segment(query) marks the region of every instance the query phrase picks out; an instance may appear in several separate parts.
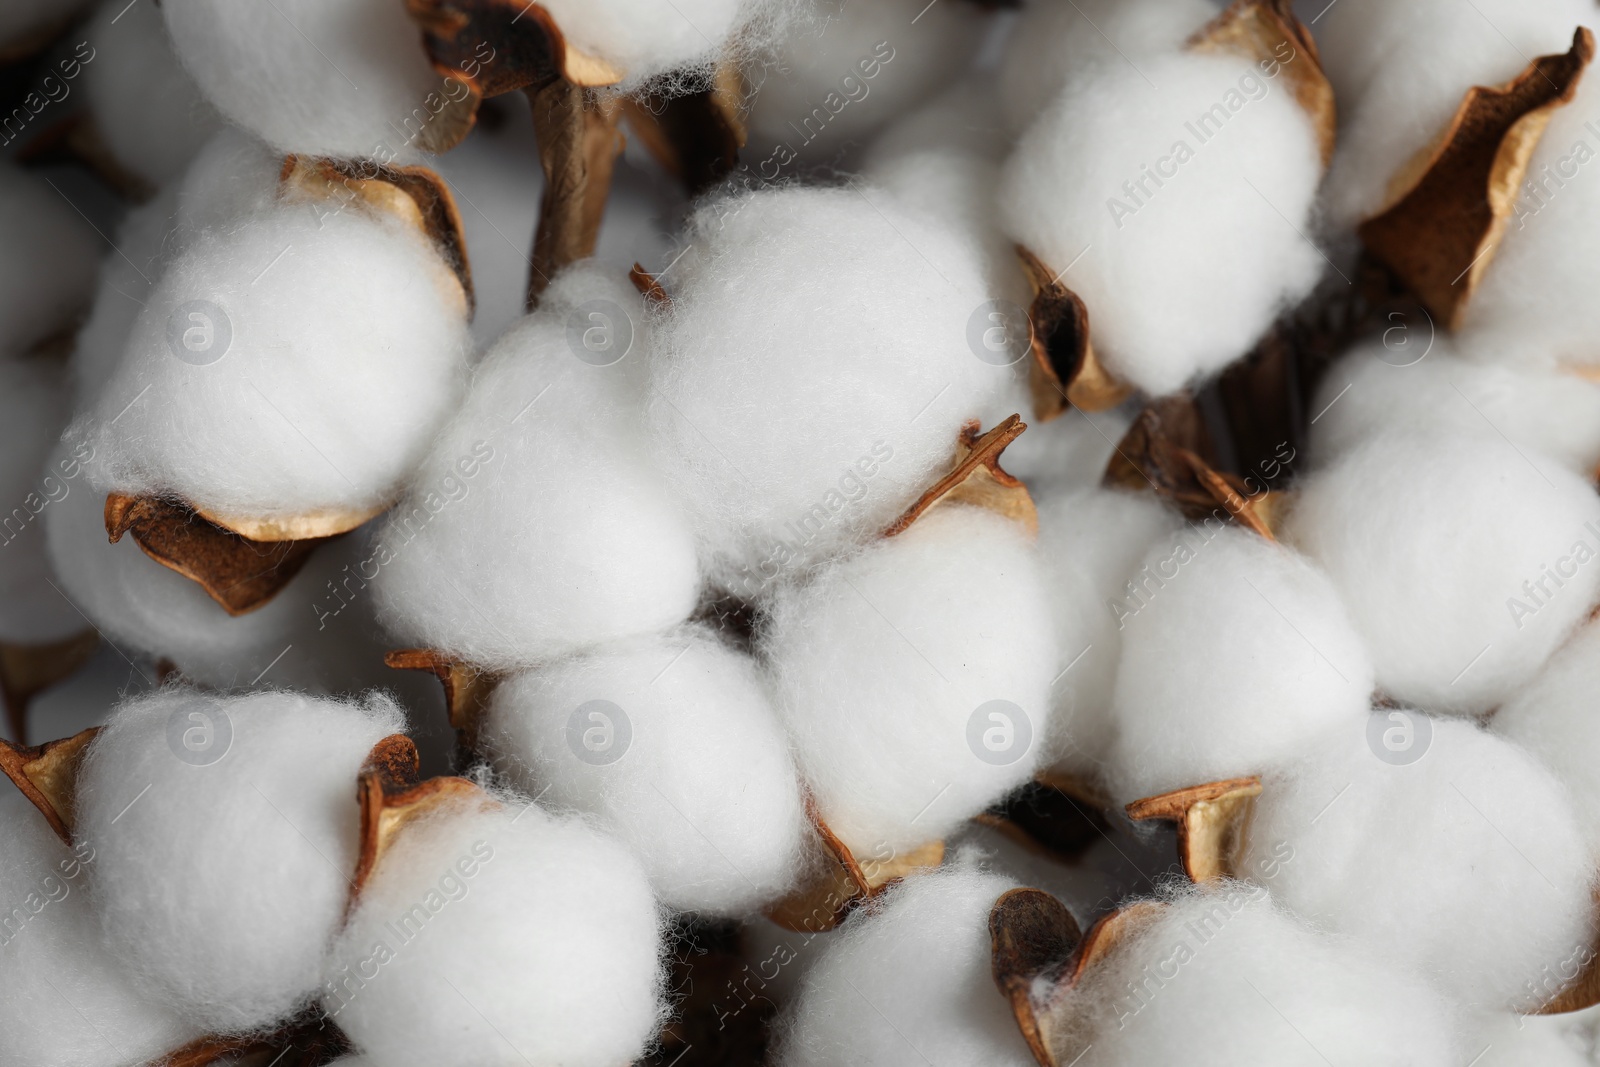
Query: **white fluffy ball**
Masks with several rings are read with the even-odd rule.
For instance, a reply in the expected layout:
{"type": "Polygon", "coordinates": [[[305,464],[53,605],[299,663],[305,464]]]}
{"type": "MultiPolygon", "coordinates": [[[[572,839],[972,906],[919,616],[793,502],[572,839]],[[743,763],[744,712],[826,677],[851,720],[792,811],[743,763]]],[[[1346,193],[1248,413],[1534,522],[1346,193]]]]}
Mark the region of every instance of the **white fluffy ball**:
{"type": "Polygon", "coordinates": [[[569,45],[610,62],[625,72],[624,86],[631,88],[679,68],[707,67],[726,48],[752,47],[752,42],[729,41],[736,33],[764,37],[772,21],[787,14],[778,0],[677,0],[665,5],[648,0],[543,0],[542,5],[560,28],[569,45]]]}
{"type": "Polygon", "coordinates": [[[548,806],[588,814],[640,858],[662,903],[679,910],[728,915],[752,910],[780,897],[796,879],[807,829],[797,776],[782,729],[753,663],[706,632],[688,629],[616,643],[511,677],[497,687],[488,706],[480,743],[519,788],[548,806]]]}
{"type": "MultiPolygon", "coordinates": [[[[58,640],[88,629],[89,625],[56,588],[60,586],[47,558],[42,516],[71,490],[71,483],[55,465],[50,454],[67,416],[66,388],[61,366],[41,358],[16,360],[0,357],[0,499],[8,510],[0,513],[0,641],[37,644],[58,640]]],[[[78,472],[78,464],[66,468],[78,472]]]]}
{"type": "Polygon", "coordinates": [[[1056,672],[1056,645],[1035,552],[1021,527],[991,512],[962,505],[942,505],[895,538],[883,540],[817,574],[808,585],[783,588],[775,599],[761,644],[775,680],[778,707],[789,730],[805,780],[827,825],[853,850],[874,855],[937,840],[1032,775],[1049,729],[1049,685],[1056,672]]]}
{"type": "Polygon", "coordinates": [[[96,851],[93,890],[104,946],[193,1023],[213,1032],[245,1032],[269,1026],[304,1006],[315,992],[326,952],[342,918],[355,868],[359,826],[355,787],[359,771],[375,742],[403,728],[403,715],[389,699],[375,695],[365,705],[314,699],[290,693],[264,692],[230,699],[175,687],[122,703],[89,749],[76,790],[76,839],[96,851]]]}
{"type": "Polygon", "coordinates": [[[1458,1000],[1480,1008],[1533,1009],[1564,985],[1553,977],[1592,944],[1592,856],[1585,847],[1571,801],[1558,780],[1522,748],[1460,720],[1427,717],[1409,710],[1378,709],[1371,718],[1307,746],[1306,759],[1267,780],[1255,810],[1243,863],[1284,904],[1317,926],[1364,939],[1373,949],[1423,971],[1458,1000]]]}
{"type": "Polygon", "coordinates": [[[1523,685],[1600,597],[1600,502],[1589,482],[1548,457],[1482,435],[1440,431],[1426,436],[1394,432],[1371,438],[1307,480],[1296,492],[1285,535],[1321,565],[1337,587],[1374,659],[1378,686],[1391,697],[1439,712],[1477,713],[1497,705],[1523,685]]]}
{"type": "Polygon", "coordinates": [[[386,1067],[432,1067],[444,1063],[470,1063],[490,1067],[561,1064],[565,1067],[615,1067],[638,1060],[656,1034],[661,1016],[661,921],[642,868],[622,847],[576,820],[556,819],[534,808],[480,807],[463,801],[406,826],[369,880],[333,950],[324,981],[323,1006],[363,1054],[386,1067]]]}
{"type": "Polygon", "coordinates": [[[0,275],[0,357],[15,357],[73,324],[74,317],[86,309],[94,289],[96,269],[103,245],[97,234],[66,198],[41,180],[7,163],[0,165],[0,275]]]}

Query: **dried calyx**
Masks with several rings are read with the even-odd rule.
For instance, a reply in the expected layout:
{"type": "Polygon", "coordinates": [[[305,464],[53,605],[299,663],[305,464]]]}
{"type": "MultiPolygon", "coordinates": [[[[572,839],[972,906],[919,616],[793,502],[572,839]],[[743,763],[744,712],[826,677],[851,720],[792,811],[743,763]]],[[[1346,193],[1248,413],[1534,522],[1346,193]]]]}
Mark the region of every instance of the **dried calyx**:
{"type": "Polygon", "coordinates": [[[1126,806],[1126,814],[1135,821],[1158,820],[1174,824],[1177,829],[1179,858],[1189,879],[1198,884],[1238,876],[1238,866],[1256,799],[1262,792],[1262,781],[1257,775],[1197,785],[1135,801],[1126,806]]]}
{"type": "Polygon", "coordinates": [[[1094,785],[1047,771],[1041,773],[989,810],[975,817],[974,821],[994,829],[1009,839],[1035,853],[1068,863],[1077,862],[1091,846],[1107,834],[1109,824],[1106,813],[1112,806],[1110,799],[1094,785]]]}

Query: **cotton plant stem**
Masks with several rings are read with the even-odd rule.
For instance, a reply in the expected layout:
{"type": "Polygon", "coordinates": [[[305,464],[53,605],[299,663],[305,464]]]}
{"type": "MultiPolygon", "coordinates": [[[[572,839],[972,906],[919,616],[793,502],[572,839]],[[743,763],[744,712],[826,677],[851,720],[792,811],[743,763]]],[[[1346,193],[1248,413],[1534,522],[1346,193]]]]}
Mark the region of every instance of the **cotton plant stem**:
{"type": "Polygon", "coordinates": [[[554,274],[568,264],[589,257],[595,250],[616,158],[621,152],[624,138],[618,128],[619,109],[615,103],[565,79],[557,79],[541,87],[525,89],[530,100],[545,182],[534,242],[526,305],[531,311],[554,274]]]}

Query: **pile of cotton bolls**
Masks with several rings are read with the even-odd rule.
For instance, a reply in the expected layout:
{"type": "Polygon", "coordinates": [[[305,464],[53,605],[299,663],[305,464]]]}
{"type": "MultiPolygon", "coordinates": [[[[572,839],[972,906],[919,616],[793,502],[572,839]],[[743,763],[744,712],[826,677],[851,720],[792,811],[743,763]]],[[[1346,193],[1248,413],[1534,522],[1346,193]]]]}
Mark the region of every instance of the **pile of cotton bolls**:
{"type": "Polygon", "coordinates": [[[0,15],[0,783],[0,1067],[911,1067],[1558,1066],[1600,1063],[1600,355],[1589,283],[1600,274],[1600,93],[1589,0],[1311,0],[450,0],[13,0],[0,15]]]}

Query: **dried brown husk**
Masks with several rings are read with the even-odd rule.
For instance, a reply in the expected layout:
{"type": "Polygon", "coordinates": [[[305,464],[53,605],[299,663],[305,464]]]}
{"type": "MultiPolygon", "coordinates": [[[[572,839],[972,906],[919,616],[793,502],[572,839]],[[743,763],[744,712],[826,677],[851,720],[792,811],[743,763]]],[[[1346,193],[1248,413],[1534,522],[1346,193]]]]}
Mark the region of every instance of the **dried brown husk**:
{"type": "Polygon", "coordinates": [[[1003,470],[999,461],[1004,449],[1028,428],[1015,413],[986,433],[979,433],[979,423],[974,420],[964,425],[959,434],[956,456],[950,471],[942,477],[884,531],[883,537],[894,537],[908,529],[925,514],[943,504],[955,503],[984,507],[1021,524],[1034,536],[1038,531],[1037,509],[1024,484],[1003,470]]]}
{"type": "Polygon", "coordinates": [[[1126,806],[1127,815],[1135,821],[1156,820],[1172,823],[1177,827],[1179,856],[1188,877],[1198,884],[1236,877],[1256,799],[1262,792],[1262,781],[1257,775],[1197,785],[1135,801],[1126,806]]]}
{"type": "Polygon", "coordinates": [[[4,701],[11,737],[26,745],[28,730],[28,709],[35,696],[71,675],[92,658],[100,642],[99,632],[93,629],[58,641],[36,644],[0,642],[0,697],[4,701]]]}
{"type": "Polygon", "coordinates": [[[630,127],[665,170],[679,180],[691,197],[700,194],[726,177],[737,164],[740,150],[746,144],[749,91],[736,64],[720,63],[706,87],[681,95],[630,97],[623,104],[630,127]]]}
{"type": "Polygon", "coordinates": [[[974,821],[994,829],[1009,839],[1035,853],[1068,863],[1077,862],[1091,846],[1107,834],[1110,825],[1105,815],[1112,805],[1108,797],[1094,785],[1078,779],[1043,771],[990,810],[977,816],[974,821]]]}
{"type": "Polygon", "coordinates": [[[622,111],[618,100],[564,80],[558,80],[528,91],[545,180],[534,244],[527,303],[531,310],[555,274],[564,266],[591,256],[595,250],[616,160],[623,150],[623,137],[617,125],[622,111]]]}
{"type": "Polygon", "coordinates": [[[38,746],[25,746],[0,739],[0,770],[35,807],[60,839],[71,846],[77,774],[87,747],[99,733],[99,728],[91,728],[75,735],[38,746]]]}
{"type": "Polygon", "coordinates": [[[671,1016],[652,1051],[638,1063],[638,1067],[724,1067],[765,1063],[771,1023],[777,1007],[775,1000],[763,992],[772,974],[762,976],[747,960],[739,923],[681,916],[669,952],[671,972],[668,987],[675,995],[671,1016]]]}
{"type": "Polygon", "coordinates": [[[1531,157],[1556,109],[1569,103],[1594,52],[1593,34],[1580,26],[1567,53],[1536,57],[1520,75],[1501,86],[1470,88],[1446,129],[1391,179],[1389,206],[1357,229],[1366,250],[1390,268],[1446,328],[1457,328],[1474,290],[1491,265],[1513,212],[1531,157]]]}
{"type": "Polygon", "coordinates": [[[481,723],[490,695],[504,677],[503,673],[479,668],[461,659],[431,649],[403,649],[389,652],[385,657],[386,666],[396,669],[424,671],[436,675],[443,689],[447,713],[451,726],[457,731],[458,741],[464,751],[477,752],[481,723]]]}

